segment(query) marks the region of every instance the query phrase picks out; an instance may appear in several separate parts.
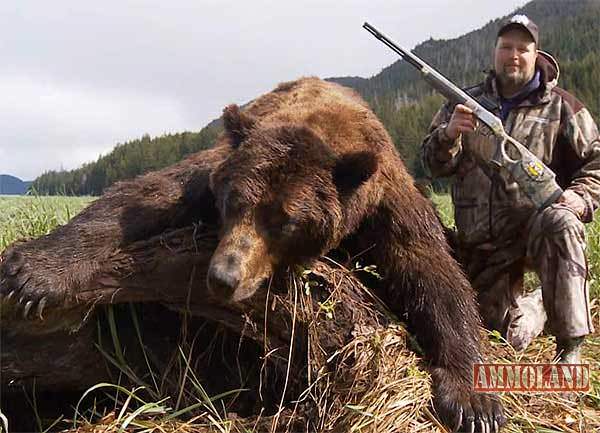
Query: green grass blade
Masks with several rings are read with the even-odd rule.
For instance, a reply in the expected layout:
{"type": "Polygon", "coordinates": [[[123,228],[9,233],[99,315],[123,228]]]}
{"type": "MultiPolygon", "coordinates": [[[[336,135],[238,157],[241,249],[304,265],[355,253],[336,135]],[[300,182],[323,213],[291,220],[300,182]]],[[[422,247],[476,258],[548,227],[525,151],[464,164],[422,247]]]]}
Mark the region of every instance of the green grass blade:
{"type": "Polygon", "coordinates": [[[77,417],[80,415],[79,408],[84,399],[90,394],[95,391],[99,389],[106,388],[112,388],[127,395],[131,397],[139,402],[144,405],[148,404],[140,398],[135,395],[134,393],[144,388],[137,388],[132,391],[130,391],[124,387],[113,384],[107,383],[99,383],[86,390],[82,396],[79,400],[75,408],[75,412],[73,420],[73,428],[76,429],[77,427],[76,423],[77,421],[77,417]]]}

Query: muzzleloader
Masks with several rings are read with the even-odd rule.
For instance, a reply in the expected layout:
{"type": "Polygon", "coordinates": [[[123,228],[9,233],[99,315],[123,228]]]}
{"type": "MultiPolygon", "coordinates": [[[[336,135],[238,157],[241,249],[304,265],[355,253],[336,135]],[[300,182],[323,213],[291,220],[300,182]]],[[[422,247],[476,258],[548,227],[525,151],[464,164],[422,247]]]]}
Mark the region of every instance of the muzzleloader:
{"type": "Polygon", "coordinates": [[[561,196],[563,191],[556,181],[554,172],[541,161],[523,145],[506,133],[501,120],[471,96],[413,53],[400,47],[365,21],[363,27],[399,55],[411,65],[420,71],[425,81],[450,101],[455,104],[462,104],[470,108],[479,121],[487,127],[496,138],[497,147],[494,155],[489,162],[490,166],[499,171],[502,176],[508,176],[514,180],[521,190],[533,203],[536,208],[540,210],[548,206],[561,196]]]}

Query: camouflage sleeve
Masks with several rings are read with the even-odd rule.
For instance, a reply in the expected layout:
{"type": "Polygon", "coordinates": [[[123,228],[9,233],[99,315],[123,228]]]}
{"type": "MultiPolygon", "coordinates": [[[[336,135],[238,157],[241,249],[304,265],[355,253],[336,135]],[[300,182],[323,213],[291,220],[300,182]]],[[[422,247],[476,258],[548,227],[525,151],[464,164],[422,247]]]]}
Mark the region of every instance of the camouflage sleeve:
{"type": "Polygon", "coordinates": [[[449,110],[449,106],[446,104],[436,113],[430,126],[429,131],[422,144],[422,163],[426,171],[430,173],[432,177],[443,177],[453,175],[456,169],[462,151],[461,136],[454,140],[449,139],[445,134],[445,128],[452,114],[449,110]]]}
{"type": "Polygon", "coordinates": [[[564,137],[570,144],[577,155],[583,163],[579,169],[573,174],[570,186],[566,188],[575,192],[584,199],[586,209],[581,218],[583,222],[590,222],[593,218],[593,214],[600,204],[600,138],[598,128],[589,111],[584,107],[578,107],[577,111],[572,110],[572,107],[568,106],[569,113],[562,127],[562,133],[564,137]]]}

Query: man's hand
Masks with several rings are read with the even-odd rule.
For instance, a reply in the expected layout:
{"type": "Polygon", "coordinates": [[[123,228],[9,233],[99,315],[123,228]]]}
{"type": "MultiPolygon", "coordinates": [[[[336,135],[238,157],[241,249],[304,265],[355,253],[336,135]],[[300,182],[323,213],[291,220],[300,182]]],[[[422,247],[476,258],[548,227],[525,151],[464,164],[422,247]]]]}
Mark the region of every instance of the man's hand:
{"type": "Polygon", "coordinates": [[[563,193],[557,200],[556,203],[563,205],[573,211],[581,220],[584,215],[586,211],[586,203],[584,199],[580,195],[575,192],[571,190],[567,189],[563,193]]]}
{"type": "Polygon", "coordinates": [[[449,122],[445,130],[445,134],[449,139],[454,140],[463,132],[473,132],[476,128],[477,124],[477,120],[471,109],[461,104],[457,104],[455,107],[449,122]]]}

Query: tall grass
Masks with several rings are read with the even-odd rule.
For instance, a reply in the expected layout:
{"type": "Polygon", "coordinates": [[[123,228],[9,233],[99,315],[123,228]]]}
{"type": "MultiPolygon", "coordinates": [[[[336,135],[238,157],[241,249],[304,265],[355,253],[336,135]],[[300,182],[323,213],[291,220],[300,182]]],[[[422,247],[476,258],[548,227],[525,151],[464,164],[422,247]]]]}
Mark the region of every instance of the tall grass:
{"type": "Polygon", "coordinates": [[[77,403],[71,423],[74,431],[81,427],[84,432],[98,423],[106,425],[105,432],[144,431],[161,431],[173,429],[168,426],[178,419],[194,415],[196,422],[215,427],[212,431],[227,432],[231,431],[224,400],[248,390],[244,389],[234,389],[211,397],[204,388],[195,368],[189,363],[193,363],[194,344],[186,338],[186,330],[182,329],[177,350],[173,355],[173,364],[159,373],[161,369],[155,362],[155,356],[147,351],[140,326],[141,314],[131,303],[128,308],[129,316],[125,312],[124,306],[106,306],[104,310],[108,327],[104,332],[99,319],[97,348],[111,367],[113,382],[96,384],[85,391],[77,403]],[[134,349],[123,344],[122,334],[123,328],[132,326],[135,330],[136,338],[145,360],[145,368],[132,368],[126,355],[127,349],[134,349]],[[127,382],[127,388],[120,383],[127,382]]]}
{"type": "Polygon", "coordinates": [[[4,250],[8,245],[17,240],[39,237],[48,233],[57,226],[64,224],[86,206],[93,201],[93,197],[54,197],[32,196],[0,196],[0,251],[4,250]]]}

